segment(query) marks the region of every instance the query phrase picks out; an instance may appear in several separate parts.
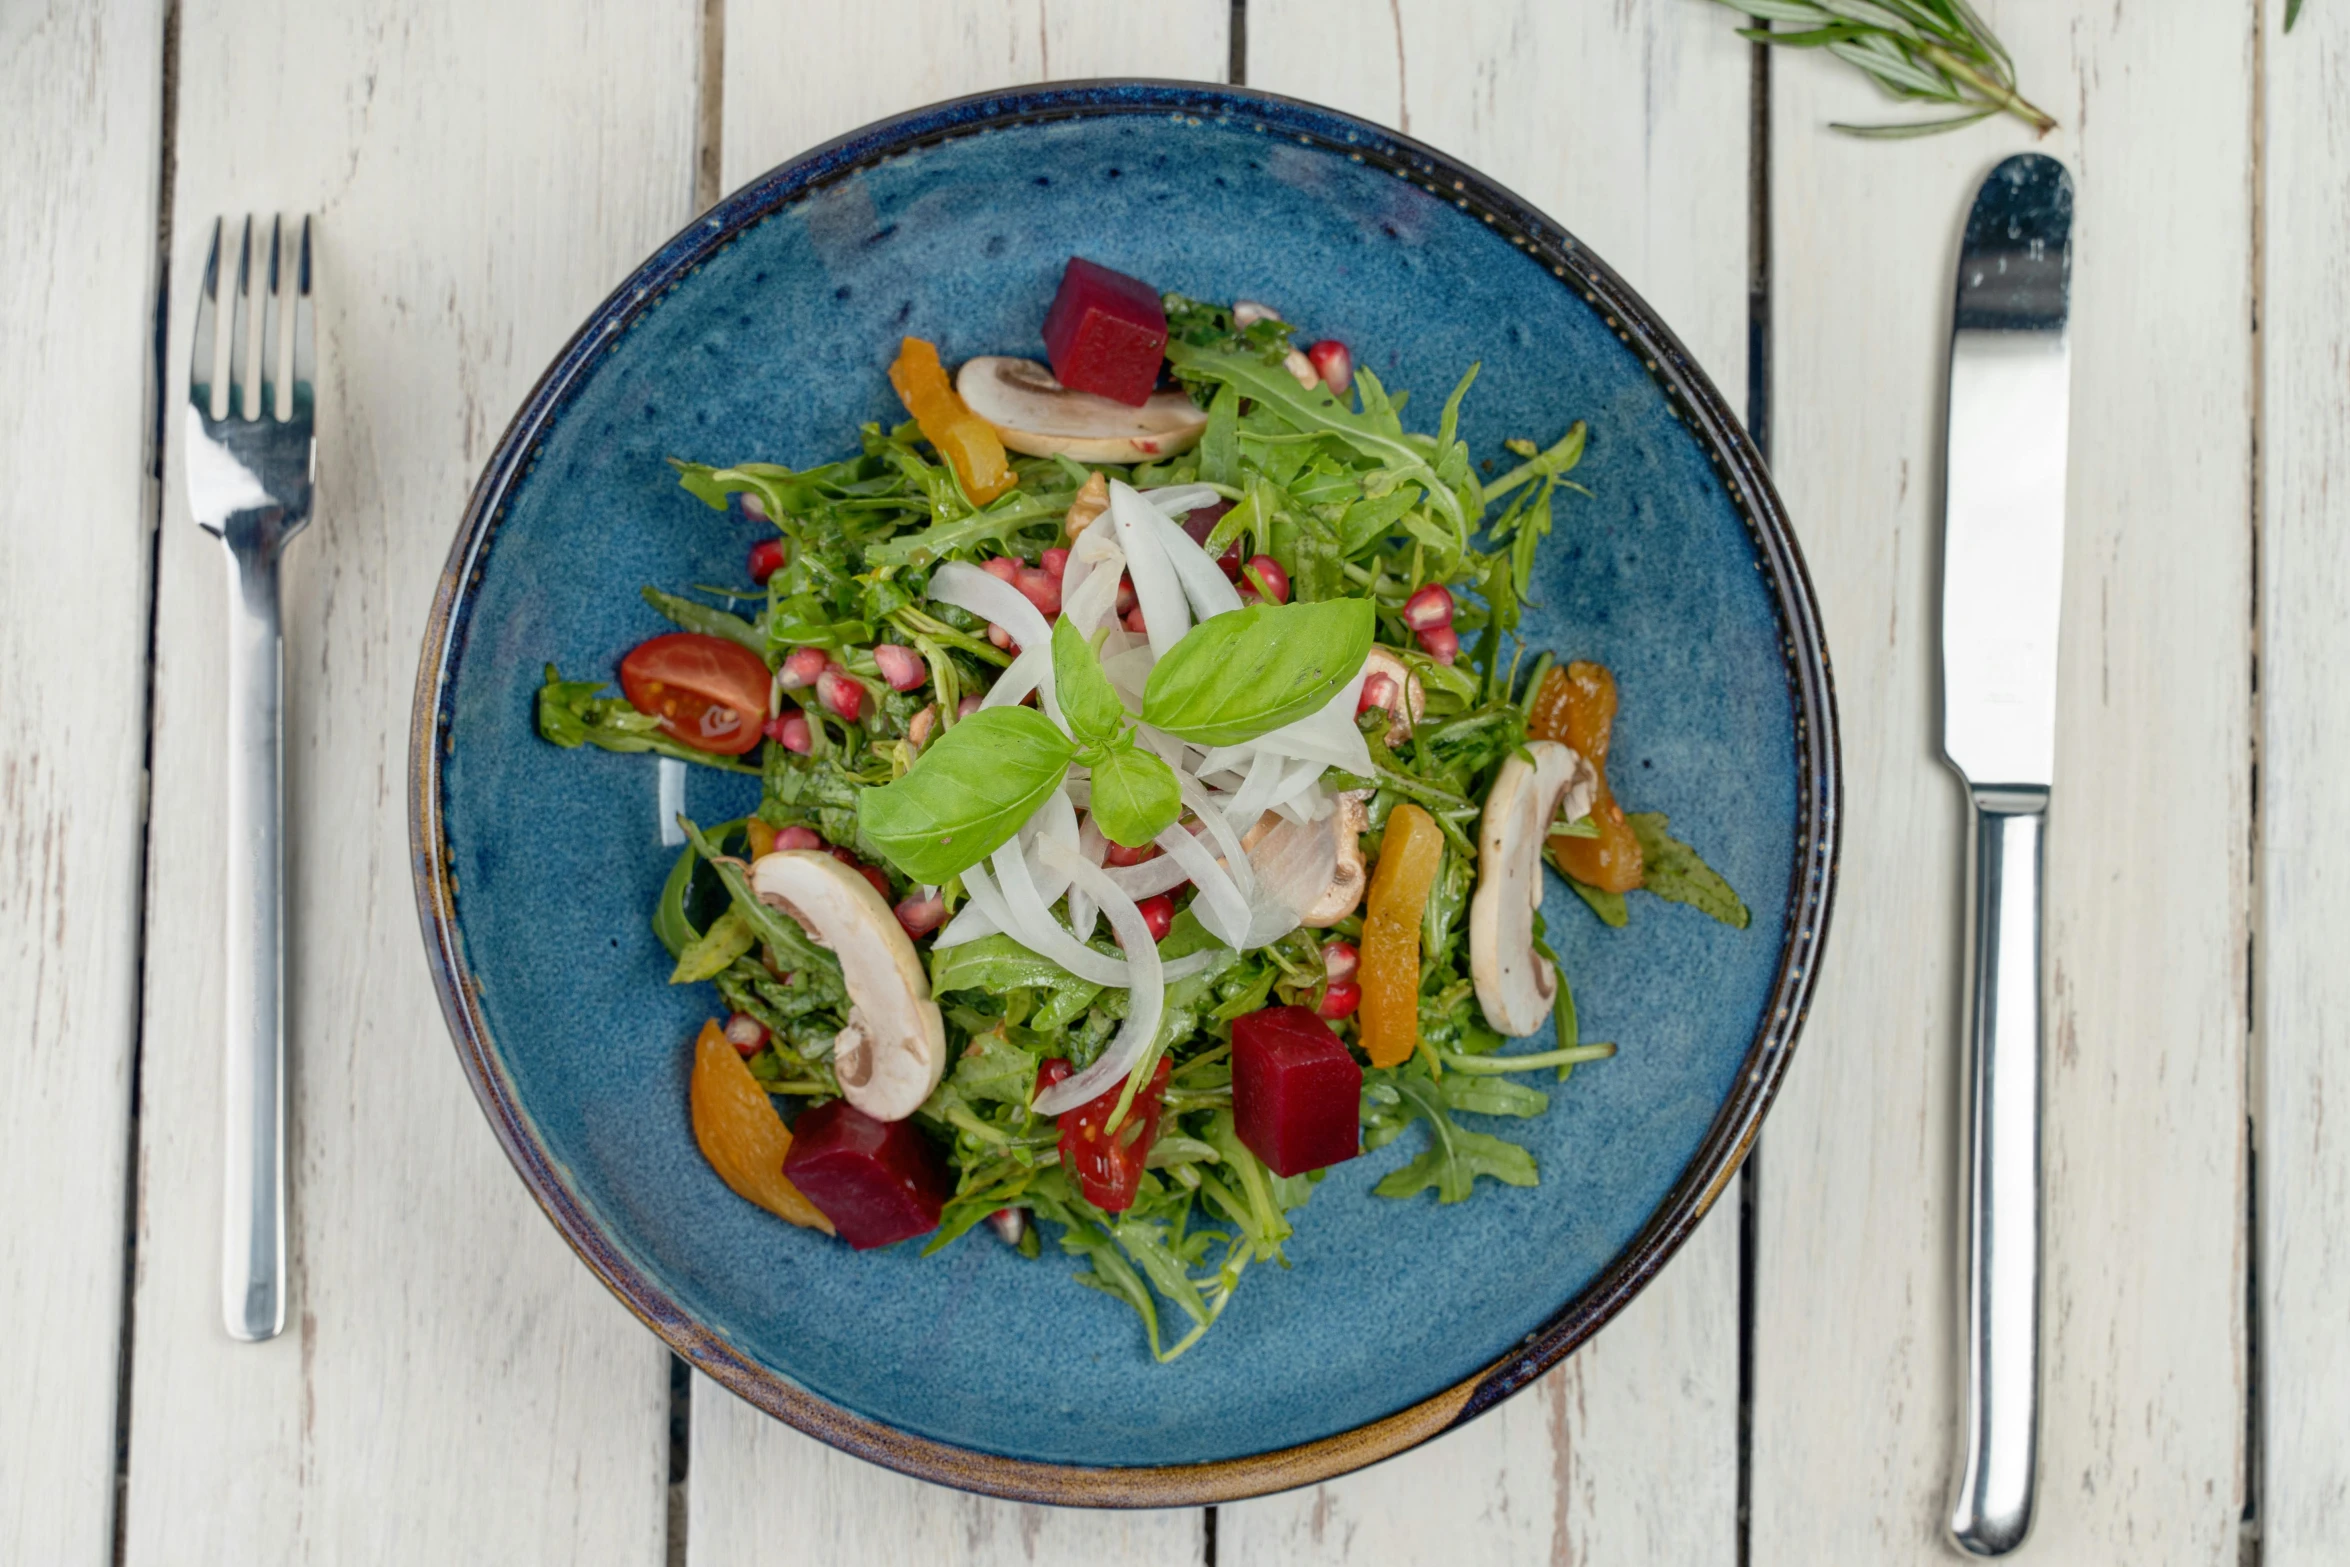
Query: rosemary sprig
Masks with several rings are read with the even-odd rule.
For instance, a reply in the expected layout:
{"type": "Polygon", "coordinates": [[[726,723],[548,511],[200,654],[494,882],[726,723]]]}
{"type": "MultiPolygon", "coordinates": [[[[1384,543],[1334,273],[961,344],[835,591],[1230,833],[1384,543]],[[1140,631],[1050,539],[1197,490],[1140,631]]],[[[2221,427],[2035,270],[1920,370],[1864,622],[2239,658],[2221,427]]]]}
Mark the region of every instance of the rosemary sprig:
{"type": "Polygon", "coordinates": [[[1895,98],[1957,106],[1959,113],[1931,120],[1875,125],[1836,124],[1833,128],[1857,136],[1883,138],[1911,137],[1957,128],[2004,111],[2044,134],[2058,122],[2018,93],[2013,63],[2006,50],[1966,0],[1718,0],[1759,22],[1789,24],[1790,31],[1761,27],[1742,29],[1742,36],[1771,45],[1822,49],[1863,71],[1895,98]]]}

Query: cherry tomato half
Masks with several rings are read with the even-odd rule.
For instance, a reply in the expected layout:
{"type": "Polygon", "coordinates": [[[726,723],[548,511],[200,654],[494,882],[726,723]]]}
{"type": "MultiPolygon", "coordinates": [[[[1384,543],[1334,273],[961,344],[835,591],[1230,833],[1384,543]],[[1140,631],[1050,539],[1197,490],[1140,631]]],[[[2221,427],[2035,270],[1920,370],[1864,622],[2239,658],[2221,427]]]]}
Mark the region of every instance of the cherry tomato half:
{"type": "MultiPolygon", "coordinates": [[[[1114,1085],[1100,1096],[1062,1113],[1058,1119],[1060,1152],[1064,1169],[1072,1175],[1085,1199],[1104,1212],[1123,1212],[1135,1202],[1146,1161],[1159,1129],[1163,1098],[1171,1073],[1170,1063],[1162,1056],[1152,1076],[1134,1098],[1127,1117],[1115,1134],[1104,1131],[1123,1085],[1114,1085]]],[[[1040,1090],[1073,1075],[1069,1061],[1052,1057],[1041,1064],[1037,1080],[1040,1090]]]]}
{"type": "Polygon", "coordinates": [[[698,633],[672,633],[642,643],[623,658],[620,682],[627,699],[638,711],[657,718],[664,733],[687,746],[719,754],[740,755],[759,745],[769,695],[770,674],[760,657],[733,641],[698,633]]]}

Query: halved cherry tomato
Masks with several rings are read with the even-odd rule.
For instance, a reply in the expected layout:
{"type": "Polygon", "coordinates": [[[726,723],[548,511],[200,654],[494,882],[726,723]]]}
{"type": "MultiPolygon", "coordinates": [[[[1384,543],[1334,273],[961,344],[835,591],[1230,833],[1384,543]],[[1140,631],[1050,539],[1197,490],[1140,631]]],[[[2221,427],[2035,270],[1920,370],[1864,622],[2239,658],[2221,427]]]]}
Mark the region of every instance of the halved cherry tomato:
{"type": "Polygon", "coordinates": [[[627,700],[640,712],[659,719],[661,730],[684,745],[723,755],[742,755],[759,744],[769,696],[770,673],[760,657],[737,643],[714,636],[682,632],[659,636],[637,646],[621,662],[621,685],[627,700]]]}
{"type": "MultiPolygon", "coordinates": [[[[1135,1095],[1126,1118],[1114,1134],[1103,1130],[1117,1103],[1122,1084],[1058,1116],[1059,1150],[1063,1167],[1072,1175],[1085,1199],[1104,1212],[1123,1212],[1135,1202],[1146,1159],[1158,1133],[1163,1098],[1172,1072],[1168,1060],[1162,1056],[1148,1082],[1135,1095]]],[[[1041,1064],[1037,1080],[1040,1091],[1069,1077],[1074,1069],[1065,1058],[1049,1058],[1041,1064]]]]}

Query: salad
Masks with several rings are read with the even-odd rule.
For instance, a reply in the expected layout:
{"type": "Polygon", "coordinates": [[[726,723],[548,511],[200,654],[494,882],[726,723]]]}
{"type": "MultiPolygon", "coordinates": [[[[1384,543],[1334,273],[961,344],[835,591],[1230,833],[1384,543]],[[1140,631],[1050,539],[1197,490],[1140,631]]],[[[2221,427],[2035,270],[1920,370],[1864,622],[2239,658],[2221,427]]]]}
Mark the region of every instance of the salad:
{"type": "Polygon", "coordinates": [[[1077,1278],[1130,1304],[1162,1361],[1200,1341],[1257,1263],[1277,1262],[1327,1169],[1418,1130],[1423,1150],[1372,1187],[1378,1200],[1464,1202],[1486,1181],[1538,1185],[1536,1157],[1502,1130],[1615,1046],[1584,1041],[1540,913],[1546,862],[1611,926],[1641,890],[1744,927],[1745,907],[1660,816],[1624,810],[1606,767],[1618,693],[1607,669],[1518,643],[1519,613],[1586,437],[1582,424],[1479,468],[1457,430],[1472,365],[1426,435],[1405,429],[1404,402],[1334,339],[1303,346],[1268,306],[1202,303],[1073,258],[1043,320],[1044,361],[987,355],[948,371],[929,341],[904,338],[888,373],[911,418],[863,427],[855,454],[817,467],[675,463],[689,495],[772,525],[747,559],[748,583],[642,593],[677,628],[626,653],[619,693],[547,670],[537,723],[555,745],[651,753],[760,777],[759,808],[742,821],[680,824],[688,840],[651,914],[678,983],[713,986],[721,1011],[694,1041],[689,1114],[703,1155],[741,1198],[861,1250],[919,1239],[926,1257],[980,1227],[1032,1259],[1047,1240],[1086,1262],[1077,1278]],[[1552,1048],[1512,1050],[1552,1021],[1552,1048]]]}

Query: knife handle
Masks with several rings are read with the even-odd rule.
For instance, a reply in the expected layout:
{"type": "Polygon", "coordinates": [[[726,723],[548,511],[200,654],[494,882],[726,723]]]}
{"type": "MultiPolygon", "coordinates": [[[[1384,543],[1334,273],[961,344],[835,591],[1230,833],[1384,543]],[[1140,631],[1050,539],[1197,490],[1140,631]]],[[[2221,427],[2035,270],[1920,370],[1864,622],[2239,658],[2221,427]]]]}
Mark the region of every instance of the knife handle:
{"type": "Polygon", "coordinates": [[[1955,1544],[1977,1557],[2003,1555],[2023,1542],[2032,1522],[2036,1463],[2041,1195],[2041,993],[2045,788],[1974,788],[1969,936],[1971,983],[1966,1025],[1961,1189],[1963,1201],[1962,1456],[1949,1526],[1955,1544]]]}

